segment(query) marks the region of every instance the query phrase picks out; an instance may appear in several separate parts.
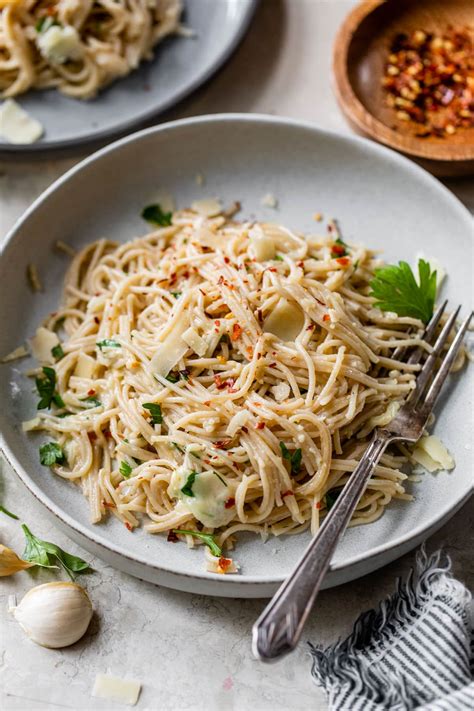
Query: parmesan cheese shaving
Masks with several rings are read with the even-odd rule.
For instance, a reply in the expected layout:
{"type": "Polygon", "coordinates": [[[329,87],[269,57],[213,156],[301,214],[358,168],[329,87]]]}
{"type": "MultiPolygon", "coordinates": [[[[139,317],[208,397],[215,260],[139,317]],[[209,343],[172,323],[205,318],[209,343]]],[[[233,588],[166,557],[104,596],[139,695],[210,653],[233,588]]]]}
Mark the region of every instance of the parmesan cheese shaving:
{"type": "Polygon", "coordinates": [[[165,378],[173,368],[185,354],[189,347],[182,337],[183,333],[187,330],[188,323],[182,321],[177,323],[165,339],[158,347],[150,363],[150,371],[165,378]]]}
{"type": "Polygon", "coordinates": [[[230,420],[227,428],[226,433],[228,436],[232,437],[245,425],[249,418],[249,412],[246,410],[241,410],[234,415],[230,420]]]}
{"type": "Polygon", "coordinates": [[[30,341],[31,350],[34,357],[42,364],[54,364],[55,360],[54,356],[52,354],[52,349],[60,343],[57,335],[55,332],[43,327],[38,328],[34,337],[30,341]]]}
{"type": "Polygon", "coordinates": [[[35,417],[31,419],[22,423],[22,429],[25,433],[26,432],[32,431],[38,429],[41,425],[41,418],[39,417],[35,417]]]}
{"type": "Polygon", "coordinates": [[[263,327],[264,331],[271,333],[283,341],[294,341],[304,326],[304,318],[303,313],[299,307],[283,298],[281,298],[276,306],[264,322],[263,327]]]}
{"type": "Polygon", "coordinates": [[[93,697],[101,698],[132,706],[137,703],[141,689],[141,683],[137,681],[124,679],[107,674],[97,674],[92,692],[93,697]]]}
{"type": "Polygon", "coordinates": [[[96,367],[96,361],[92,357],[80,352],[77,358],[76,366],[74,371],[74,375],[79,378],[91,379],[94,375],[96,367]]]}
{"type": "Polygon", "coordinates": [[[424,467],[428,471],[432,473],[441,470],[452,470],[455,466],[455,461],[447,449],[438,437],[432,435],[430,436],[423,436],[419,441],[412,454],[413,459],[424,467]]]}
{"type": "Polygon", "coordinates": [[[1,363],[5,363],[9,362],[25,357],[29,355],[29,353],[25,346],[21,345],[5,356],[0,360],[1,363]]]}
{"type": "Polygon", "coordinates": [[[196,354],[202,357],[206,354],[208,346],[207,342],[191,327],[185,331],[182,336],[182,340],[193,349],[196,354]]]}
{"type": "Polygon", "coordinates": [[[43,133],[43,128],[40,122],[33,118],[12,99],[7,99],[0,108],[0,136],[2,136],[9,142],[13,144],[29,144],[33,143],[39,139],[43,133]]]}
{"type": "Polygon", "coordinates": [[[282,402],[288,398],[290,394],[290,386],[286,383],[281,383],[281,384],[274,386],[270,388],[277,402],[282,402]]]}
{"type": "Polygon", "coordinates": [[[261,262],[271,260],[275,258],[275,244],[272,238],[264,232],[260,226],[256,224],[249,232],[249,236],[251,247],[251,251],[257,261],[261,262]]]}
{"type": "Polygon", "coordinates": [[[211,198],[195,201],[194,201],[191,206],[194,211],[203,216],[208,217],[212,217],[217,215],[222,211],[222,206],[219,200],[211,198]]]}

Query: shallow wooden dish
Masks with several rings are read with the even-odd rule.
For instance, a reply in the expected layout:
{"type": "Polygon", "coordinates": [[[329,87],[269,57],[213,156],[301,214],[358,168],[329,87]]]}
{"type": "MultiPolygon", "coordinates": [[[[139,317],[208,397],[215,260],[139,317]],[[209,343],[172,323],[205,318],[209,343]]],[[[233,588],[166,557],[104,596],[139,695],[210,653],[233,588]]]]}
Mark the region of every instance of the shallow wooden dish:
{"type": "Polygon", "coordinates": [[[333,65],[336,97],[342,110],[351,125],[357,132],[374,139],[411,157],[433,173],[441,177],[474,174],[474,128],[461,129],[451,136],[442,138],[433,137],[421,138],[415,136],[406,123],[397,119],[394,110],[387,106],[381,82],[384,66],[394,34],[420,29],[430,32],[443,32],[449,24],[455,27],[474,25],[474,0],[365,0],[350,13],[339,30],[334,46],[333,65]]]}

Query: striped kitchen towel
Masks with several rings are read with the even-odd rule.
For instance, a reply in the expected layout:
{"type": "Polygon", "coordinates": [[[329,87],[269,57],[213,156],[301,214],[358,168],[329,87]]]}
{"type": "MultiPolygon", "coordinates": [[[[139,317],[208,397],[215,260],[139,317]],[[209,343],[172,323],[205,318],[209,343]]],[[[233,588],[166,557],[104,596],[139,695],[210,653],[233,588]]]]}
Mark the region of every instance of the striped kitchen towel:
{"type": "Polygon", "coordinates": [[[452,577],[450,560],[438,552],[428,558],[422,548],[417,557],[416,572],[412,570],[405,583],[398,581],[396,592],[381,604],[378,610],[370,610],[359,617],[349,638],[324,649],[310,644],[313,661],[312,674],[317,684],[327,691],[330,711],[474,711],[474,647],[472,609],[472,596],[463,584],[452,577]]]}

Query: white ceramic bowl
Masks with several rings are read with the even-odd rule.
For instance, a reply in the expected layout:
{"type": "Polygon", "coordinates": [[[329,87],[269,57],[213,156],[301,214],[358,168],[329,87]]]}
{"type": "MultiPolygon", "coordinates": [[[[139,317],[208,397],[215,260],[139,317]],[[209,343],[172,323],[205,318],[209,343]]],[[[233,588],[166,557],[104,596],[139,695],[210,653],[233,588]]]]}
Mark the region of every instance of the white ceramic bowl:
{"type": "MultiPolygon", "coordinates": [[[[225,203],[241,200],[244,214],[282,222],[300,230],[317,231],[314,212],[338,218],[347,239],[383,249],[388,260],[413,260],[418,250],[438,258],[448,271],[445,293],[455,303],[472,304],[472,226],[470,214],[440,183],[408,160],[376,144],[361,139],[328,133],[308,124],[256,115],[216,115],[169,123],[132,135],[94,154],[57,181],[32,206],[11,231],[0,258],[0,355],[7,353],[33,334],[40,319],[57,305],[67,260],[51,249],[58,237],[78,248],[103,235],[122,241],[147,231],[139,212],[165,187],[182,207],[198,196],[218,196],[225,203]],[[32,295],[26,285],[25,270],[28,263],[35,262],[45,286],[45,293],[32,295]],[[261,199],[269,191],[278,198],[278,210],[262,206],[261,199]],[[199,188],[194,178],[198,172],[205,174],[205,185],[199,188]]],[[[117,567],[145,579],[187,591],[238,597],[262,597],[270,595],[293,567],[309,538],[306,534],[262,542],[250,534],[240,538],[234,555],[242,567],[240,576],[220,576],[205,572],[202,550],[188,550],[185,545],[168,543],[165,536],[153,536],[140,531],[132,533],[114,519],[95,527],[89,523],[87,504],[78,490],[38,464],[39,436],[22,434],[20,422],[33,416],[37,402],[30,383],[21,373],[28,364],[27,360],[1,366],[0,390],[2,446],[9,461],[29,490],[46,506],[70,536],[86,548],[117,567]]],[[[337,551],[325,585],[336,585],[372,571],[414,547],[456,512],[471,493],[472,371],[453,376],[440,404],[435,429],[457,460],[456,470],[426,476],[411,488],[417,497],[413,503],[394,502],[378,522],[348,531],[337,551]]]]}

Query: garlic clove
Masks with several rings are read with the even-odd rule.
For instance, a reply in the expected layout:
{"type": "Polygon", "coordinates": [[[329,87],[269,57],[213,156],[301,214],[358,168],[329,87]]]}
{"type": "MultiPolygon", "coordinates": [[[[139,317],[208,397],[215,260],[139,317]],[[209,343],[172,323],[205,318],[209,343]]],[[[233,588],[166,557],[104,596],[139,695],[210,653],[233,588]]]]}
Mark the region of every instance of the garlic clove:
{"type": "Polygon", "coordinates": [[[14,616],[30,639],[39,645],[49,648],[59,648],[71,645],[78,641],[86,632],[93,614],[92,604],[86,591],[79,584],[68,582],[52,582],[37,586],[28,591],[19,604],[13,611],[14,616]]]}
{"type": "Polygon", "coordinates": [[[0,545],[0,577],[8,576],[25,569],[32,567],[34,564],[22,559],[11,549],[1,544],[0,545]]]}

